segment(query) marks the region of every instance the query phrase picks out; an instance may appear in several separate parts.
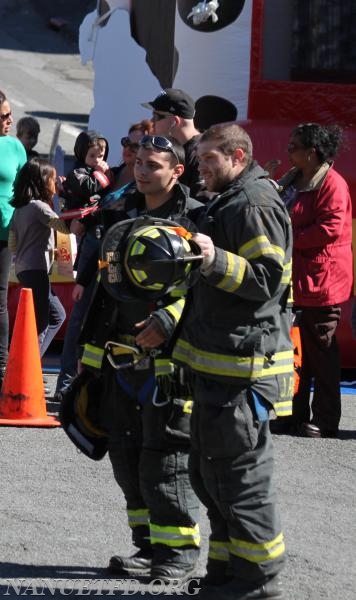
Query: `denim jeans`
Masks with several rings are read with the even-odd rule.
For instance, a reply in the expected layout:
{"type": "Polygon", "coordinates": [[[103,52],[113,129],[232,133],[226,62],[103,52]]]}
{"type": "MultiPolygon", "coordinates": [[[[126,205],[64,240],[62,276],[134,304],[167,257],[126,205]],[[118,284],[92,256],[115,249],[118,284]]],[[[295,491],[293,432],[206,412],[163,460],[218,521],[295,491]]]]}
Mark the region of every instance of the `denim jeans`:
{"type": "Polygon", "coordinates": [[[9,329],[8,300],[8,286],[11,264],[11,253],[7,246],[7,242],[0,240],[0,370],[5,368],[6,366],[8,355],[9,329]]]}
{"type": "MultiPolygon", "coordinates": [[[[72,379],[77,373],[77,363],[80,353],[77,342],[80,334],[84,319],[90,303],[96,280],[96,276],[95,275],[89,285],[85,288],[81,299],[74,303],[72,309],[67,325],[63,345],[62,353],[60,359],[60,372],[57,380],[56,389],[56,393],[67,387],[72,379]]],[[[80,253],[78,263],[78,276],[82,268],[85,268],[86,263],[98,246],[98,241],[92,236],[86,235],[81,245],[80,253]]]]}
{"type": "Polygon", "coordinates": [[[33,296],[40,351],[41,358],[45,353],[64,321],[66,316],[65,310],[59,299],[51,288],[47,272],[43,270],[29,270],[20,272],[17,276],[22,287],[32,288],[33,296]]]}

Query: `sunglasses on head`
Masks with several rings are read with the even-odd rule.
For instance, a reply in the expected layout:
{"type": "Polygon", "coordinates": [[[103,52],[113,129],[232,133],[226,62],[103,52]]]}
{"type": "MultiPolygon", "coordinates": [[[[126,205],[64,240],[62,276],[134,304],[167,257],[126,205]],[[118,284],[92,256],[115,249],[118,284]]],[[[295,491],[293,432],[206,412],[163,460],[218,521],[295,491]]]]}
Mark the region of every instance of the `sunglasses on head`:
{"type": "Polygon", "coordinates": [[[12,117],[12,113],[10,110],[10,112],[0,115],[0,119],[3,123],[4,122],[8,120],[12,117]]]}
{"type": "Polygon", "coordinates": [[[139,145],[143,146],[146,144],[150,144],[156,148],[167,152],[171,152],[175,157],[179,163],[181,162],[175,150],[171,141],[166,138],[161,136],[156,136],[146,135],[141,138],[139,145]]]}
{"type": "Polygon", "coordinates": [[[121,138],[121,143],[122,147],[126,148],[130,148],[132,150],[137,151],[139,144],[131,141],[129,137],[127,136],[121,138]]]}

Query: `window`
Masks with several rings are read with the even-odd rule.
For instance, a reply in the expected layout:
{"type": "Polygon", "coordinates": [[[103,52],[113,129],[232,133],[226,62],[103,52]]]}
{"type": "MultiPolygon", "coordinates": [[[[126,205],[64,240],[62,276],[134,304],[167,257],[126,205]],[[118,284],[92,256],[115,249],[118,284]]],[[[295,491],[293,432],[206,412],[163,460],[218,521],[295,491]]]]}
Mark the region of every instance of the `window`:
{"type": "Polygon", "coordinates": [[[311,81],[345,83],[356,83],[356,45],[355,41],[356,23],[356,2],[352,0],[341,0],[337,2],[328,0],[315,0],[304,2],[293,0],[294,7],[291,56],[291,80],[302,81],[311,81]]]}

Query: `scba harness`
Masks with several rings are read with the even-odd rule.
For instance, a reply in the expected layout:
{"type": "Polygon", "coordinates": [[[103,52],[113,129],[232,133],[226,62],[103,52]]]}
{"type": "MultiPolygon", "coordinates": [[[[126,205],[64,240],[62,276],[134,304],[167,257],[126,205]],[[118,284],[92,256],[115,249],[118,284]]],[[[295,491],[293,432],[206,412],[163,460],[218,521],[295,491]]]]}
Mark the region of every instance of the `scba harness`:
{"type": "MultiPolygon", "coordinates": [[[[173,443],[177,440],[184,441],[189,439],[189,422],[192,400],[179,368],[174,366],[170,359],[162,356],[160,348],[147,351],[136,345],[134,336],[122,334],[114,342],[110,337],[111,328],[116,319],[117,309],[121,302],[142,301],[155,305],[162,298],[184,284],[191,285],[202,259],[200,248],[192,239],[191,233],[181,223],[144,216],[116,223],[106,232],[101,245],[101,256],[99,264],[100,280],[87,317],[89,323],[82,361],[85,372],[74,379],[71,386],[63,395],[61,419],[64,430],[73,443],[87,456],[95,460],[102,459],[107,450],[107,429],[103,426],[101,417],[105,410],[105,396],[110,396],[110,391],[105,392],[106,377],[105,372],[108,367],[114,370],[118,389],[140,407],[149,406],[154,410],[163,409],[170,412],[166,425],[167,436],[173,443]]],[[[164,308],[178,323],[184,304],[179,293],[173,303],[164,308]]],[[[187,219],[183,224],[193,225],[187,219]]],[[[120,403],[120,391],[116,400],[120,403]]]]}

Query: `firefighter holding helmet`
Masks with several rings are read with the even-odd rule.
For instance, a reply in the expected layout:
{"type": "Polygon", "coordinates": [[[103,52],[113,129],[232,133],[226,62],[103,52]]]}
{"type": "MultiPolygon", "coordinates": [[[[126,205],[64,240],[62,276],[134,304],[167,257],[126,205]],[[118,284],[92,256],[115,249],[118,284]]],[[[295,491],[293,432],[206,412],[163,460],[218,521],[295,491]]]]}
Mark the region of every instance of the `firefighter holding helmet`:
{"type": "MultiPolygon", "coordinates": [[[[188,285],[193,282],[202,258],[200,248],[194,243],[190,231],[195,215],[203,209],[202,205],[189,197],[188,189],[177,182],[184,169],[184,150],[174,139],[157,136],[144,136],[140,142],[134,171],[137,188],[119,201],[116,210],[102,211],[102,220],[105,224],[102,236],[99,265],[100,281],[92,300],[81,337],[84,348],[82,363],[85,371],[95,372],[101,377],[104,394],[101,424],[107,432],[107,446],[115,478],[126,498],[128,522],[136,552],[131,556],[113,555],[108,568],[115,574],[129,575],[148,574],[153,578],[168,582],[178,579],[185,581],[192,575],[199,553],[198,500],[191,487],[188,474],[189,424],[192,403],[189,386],[182,376],[182,370],[174,366],[170,358],[171,342],[183,311],[188,285]]],[[[97,456],[91,458],[101,458],[101,447],[97,456]]]]}

